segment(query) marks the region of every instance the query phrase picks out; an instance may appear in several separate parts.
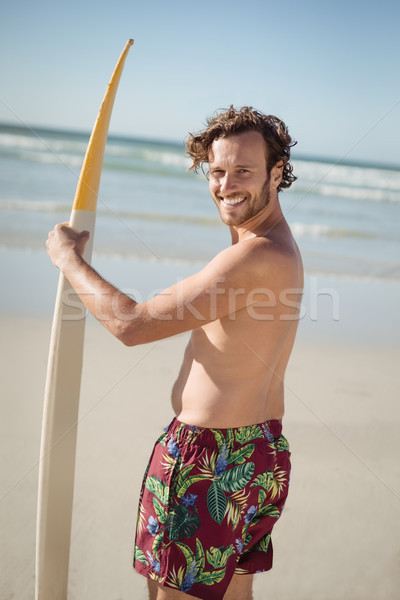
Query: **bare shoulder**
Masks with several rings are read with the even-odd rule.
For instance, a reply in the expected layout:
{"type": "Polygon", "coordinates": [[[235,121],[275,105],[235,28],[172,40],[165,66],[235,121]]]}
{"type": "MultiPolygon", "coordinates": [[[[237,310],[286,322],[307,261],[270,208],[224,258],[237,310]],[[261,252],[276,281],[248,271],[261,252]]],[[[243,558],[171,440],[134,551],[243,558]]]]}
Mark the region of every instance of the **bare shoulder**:
{"type": "Polygon", "coordinates": [[[291,236],[283,239],[271,239],[263,237],[258,237],[253,239],[251,254],[255,267],[262,271],[275,276],[292,278],[293,276],[297,277],[302,267],[299,249],[291,236]]]}
{"type": "Polygon", "coordinates": [[[262,285],[272,280],[278,285],[298,284],[301,268],[301,259],[296,244],[289,239],[281,242],[263,237],[255,237],[235,244],[223,250],[210,262],[207,268],[217,277],[240,278],[242,282],[253,286],[262,285]]]}

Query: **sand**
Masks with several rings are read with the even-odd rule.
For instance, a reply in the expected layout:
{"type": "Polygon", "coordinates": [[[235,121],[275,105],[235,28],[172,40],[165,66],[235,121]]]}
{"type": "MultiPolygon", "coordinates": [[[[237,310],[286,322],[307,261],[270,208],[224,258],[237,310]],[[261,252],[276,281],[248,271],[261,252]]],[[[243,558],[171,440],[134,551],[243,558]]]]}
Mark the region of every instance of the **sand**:
{"type": "MultiPolygon", "coordinates": [[[[344,339],[313,339],[300,333],[287,374],[284,431],[291,444],[293,469],[289,499],[274,534],[275,561],[272,572],[256,576],[254,599],[306,600],[391,600],[400,597],[400,499],[399,372],[398,349],[390,343],[344,339]]],[[[153,442],[172,417],[168,393],[176,375],[187,335],[140,347],[126,348],[90,319],[87,328],[79,430],[70,569],[69,598],[73,600],[146,600],[146,581],[131,570],[132,548],[140,483],[153,442]]],[[[39,447],[44,386],[51,318],[8,313],[0,318],[1,330],[1,473],[0,506],[1,531],[0,560],[0,600],[28,600],[33,599],[36,504],[39,447]]]]}

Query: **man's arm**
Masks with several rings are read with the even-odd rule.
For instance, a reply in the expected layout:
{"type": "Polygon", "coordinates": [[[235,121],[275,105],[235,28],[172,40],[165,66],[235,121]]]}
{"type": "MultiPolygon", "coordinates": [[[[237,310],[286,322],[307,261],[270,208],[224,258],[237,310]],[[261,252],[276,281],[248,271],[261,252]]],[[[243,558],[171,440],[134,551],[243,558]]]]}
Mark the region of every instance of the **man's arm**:
{"type": "Polygon", "coordinates": [[[89,311],[116,337],[128,346],[151,342],[194,329],[211,321],[225,317],[257,302],[254,289],[266,288],[266,282],[274,280],[274,286],[280,287],[278,280],[287,275],[287,270],[282,263],[283,258],[266,239],[260,238],[249,240],[229,247],[221,252],[201,271],[168,288],[147,302],[138,303],[101,277],[81,256],[88,237],[88,233],[79,234],[65,224],[60,224],[50,233],[47,244],[48,252],[54,264],[62,271],[89,311]]]}

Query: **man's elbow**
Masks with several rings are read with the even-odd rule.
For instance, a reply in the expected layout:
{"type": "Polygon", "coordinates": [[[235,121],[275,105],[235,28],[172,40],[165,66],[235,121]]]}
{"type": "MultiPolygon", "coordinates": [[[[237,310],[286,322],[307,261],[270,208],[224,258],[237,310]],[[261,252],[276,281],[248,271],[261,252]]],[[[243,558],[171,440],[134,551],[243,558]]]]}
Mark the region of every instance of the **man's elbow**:
{"type": "Polygon", "coordinates": [[[137,342],[133,336],[125,335],[121,335],[123,336],[118,336],[118,338],[124,345],[128,347],[132,347],[140,344],[137,342]]]}
{"type": "Polygon", "coordinates": [[[132,324],[120,320],[116,320],[111,324],[107,327],[114,337],[124,344],[126,346],[131,347],[139,344],[139,337],[132,324]]]}
{"type": "Polygon", "coordinates": [[[123,343],[126,347],[132,347],[140,343],[138,337],[134,332],[131,327],[118,327],[114,334],[117,339],[123,343]]]}
{"type": "Polygon", "coordinates": [[[140,312],[136,310],[136,314],[126,315],[122,318],[121,317],[114,319],[110,329],[112,334],[127,347],[131,347],[145,344],[160,340],[170,335],[160,323],[152,318],[143,310],[140,312]]]}
{"type": "Polygon", "coordinates": [[[125,321],[120,321],[114,324],[112,331],[113,335],[126,346],[129,347],[150,343],[158,340],[159,338],[156,331],[149,324],[133,321],[123,322],[125,321]]]}
{"type": "Polygon", "coordinates": [[[114,317],[111,321],[109,328],[113,335],[126,346],[131,347],[142,343],[140,340],[140,332],[144,329],[143,324],[142,317],[138,308],[140,306],[129,298],[129,303],[126,305],[119,306],[119,314],[114,315],[114,317]]]}

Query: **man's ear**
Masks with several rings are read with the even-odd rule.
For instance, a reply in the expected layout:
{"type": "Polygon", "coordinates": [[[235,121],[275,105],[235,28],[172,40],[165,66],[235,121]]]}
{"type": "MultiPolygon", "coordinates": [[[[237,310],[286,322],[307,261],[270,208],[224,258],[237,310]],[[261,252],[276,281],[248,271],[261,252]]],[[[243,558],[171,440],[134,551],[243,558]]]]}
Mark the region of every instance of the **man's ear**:
{"type": "Polygon", "coordinates": [[[282,180],[283,174],[283,162],[284,161],[280,160],[272,167],[271,172],[270,178],[271,180],[271,185],[276,189],[277,189],[282,180]]]}

